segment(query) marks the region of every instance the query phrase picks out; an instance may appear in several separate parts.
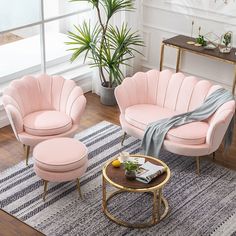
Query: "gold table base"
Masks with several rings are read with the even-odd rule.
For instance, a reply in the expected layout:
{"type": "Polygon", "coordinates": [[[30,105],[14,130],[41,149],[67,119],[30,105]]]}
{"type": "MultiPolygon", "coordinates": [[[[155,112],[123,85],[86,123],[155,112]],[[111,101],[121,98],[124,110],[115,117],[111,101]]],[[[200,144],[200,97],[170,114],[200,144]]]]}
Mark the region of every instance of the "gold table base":
{"type": "Polygon", "coordinates": [[[106,199],[106,193],[105,182],[103,182],[103,211],[108,218],[114,222],[120,225],[131,228],[144,228],[154,226],[164,218],[165,218],[168,213],[169,209],[169,206],[167,200],[163,197],[161,193],[161,189],[159,189],[159,193],[158,196],[156,191],[152,192],[147,192],[149,193],[153,193],[153,210],[152,219],[150,222],[144,223],[130,223],[119,219],[113,215],[108,211],[107,206],[108,201],[112,199],[115,195],[125,192],[129,192],[128,191],[122,190],[118,190],[114,192],[106,199]],[[162,214],[160,213],[161,203],[162,203],[164,207],[164,211],[162,214]],[[158,197],[161,196],[160,198],[158,197]],[[157,203],[158,200],[158,205],[157,203]]]}

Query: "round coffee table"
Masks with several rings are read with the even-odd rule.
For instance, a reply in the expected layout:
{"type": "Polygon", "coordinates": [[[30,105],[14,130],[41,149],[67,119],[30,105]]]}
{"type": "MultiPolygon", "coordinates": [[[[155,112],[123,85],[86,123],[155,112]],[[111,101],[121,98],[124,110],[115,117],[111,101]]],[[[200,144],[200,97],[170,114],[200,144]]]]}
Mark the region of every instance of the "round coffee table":
{"type": "Polygon", "coordinates": [[[103,210],[106,216],[110,219],[116,223],[127,227],[136,228],[142,228],[152,226],[156,224],[166,216],[168,212],[169,208],[167,200],[163,197],[162,192],[164,186],[168,181],[170,177],[170,170],[168,166],[162,161],[152,157],[139,154],[137,155],[130,155],[130,157],[140,157],[145,158],[145,161],[148,161],[154,164],[166,167],[167,171],[161,175],[152,180],[149,184],[142,183],[136,180],[130,180],[126,179],[123,167],[118,168],[114,168],[111,164],[113,160],[111,160],[104,165],[102,173],[102,177],[103,181],[102,185],[103,191],[103,210]],[[140,193],[145,192],[153,194],[153,207],[152,220],[149,222],[140,224],[130,223],[119,219],[109,212],[108,207],[107,209],[107,204],[109,200],[111,201],[114,196],[124,192],[136,192],[140,193]],[[114,191],[107,199],[106,188],[106,184],[108,183],[119,190],[114,191]],[[161,213],[161,204],[163,204],[164,209],[161,213]]]}

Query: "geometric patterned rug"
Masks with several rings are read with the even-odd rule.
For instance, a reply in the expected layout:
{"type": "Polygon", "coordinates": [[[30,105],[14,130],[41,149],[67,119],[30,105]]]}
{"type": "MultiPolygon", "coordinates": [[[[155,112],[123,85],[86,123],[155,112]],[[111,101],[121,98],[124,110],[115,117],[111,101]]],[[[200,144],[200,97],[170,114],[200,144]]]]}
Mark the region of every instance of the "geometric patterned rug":
{"type": "MultiPolygon", "coordinates": [[[[27,168],[24,161],[0,174],[0,207],[11,214],[47,235],[94,235],[98,236],[103,235],[179,235],[188,236],[199,235],[226,236],[235,235],[236,229],[236,172],[223,167],[207,160],[201,161],[201,176],[196,176],[195,171],[195,160],[189,157],[179,156],[165,151],[161,152],[160,157],[171,169],[171,179],[164,188],[163,194],[168,201],[170,210],[166,218],[153,227],[144,229],[131,229],[120,226],[109,220],[103,213],[101,207],[102,200],[101,177],[101,169],[105,162],[124,150],[133,153],[140,152],[140,141],[132,137],[128,137],[125,141],[125,146],[121,147],[120,143],[122,132],[119,126],[104,121],[92,127],[79,133],[75,137],[87,145],[89,152],[89,165],[86,173],[81,179],[81,188],[83,199],[79,197],[75,181],[60,183],[49,183],[46,201],[42,201],[43,183],[34,173],[32,157],[27,168]]],[[[108,205],[110,211],[121,218],[130,222],[143,222],[149,220],[152,210],[151,198],[149,194],[126,193],[118,196],[108,205]]]]}

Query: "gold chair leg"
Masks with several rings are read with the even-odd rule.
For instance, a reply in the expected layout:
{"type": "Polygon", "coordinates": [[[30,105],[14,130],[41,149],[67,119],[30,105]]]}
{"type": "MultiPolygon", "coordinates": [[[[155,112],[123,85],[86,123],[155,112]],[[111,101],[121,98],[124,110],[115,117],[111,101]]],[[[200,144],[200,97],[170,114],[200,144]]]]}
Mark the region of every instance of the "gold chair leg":
{"type": "Polygon", "coordinates": [[[80,181],[78,177],[77,179],[77,186],[79,194],[81,199],[83,198],[82,195],[81,189],[80,186],[80,181]]]}
{"type": "Polygon", "coordinates": [[[200,175],[200,157],[196,157],[196,167],[197,167],[196,171],[197,175],[201,176],[200,175]]]}
{"type": "Polygon", "coordinates": [[[213,156],[213,160],[215,160],[216,153],[214,151],[212,154],[213,156]]]}
{"type": "Polygon", "coordinates": [[[232,87],[232,93],[234,96],[235,92],[236,80],[236,64],[235,66],[234,79],[232,87]]]}
{"type": "Polygon", "coordinates": [[[45,201],[46,196],[47,192],[47,188],[48,182],[47,180],[43,180],[44,182],[44,190],[43,197],[43,201],[45,201]]]}
{"type": "Polygon", "coordinates": [[[28,161],[30,149],[30,146],[27,145],[23,145],[25,158],[26,162],[27,167],[28,165],[28,161]]]}
{"type": "Polygon", "coordinates": [[[127,134],[128,133],[124,132],[121,142],[121,146],[124,146],[124,144],[123,144],[127,134]]]}

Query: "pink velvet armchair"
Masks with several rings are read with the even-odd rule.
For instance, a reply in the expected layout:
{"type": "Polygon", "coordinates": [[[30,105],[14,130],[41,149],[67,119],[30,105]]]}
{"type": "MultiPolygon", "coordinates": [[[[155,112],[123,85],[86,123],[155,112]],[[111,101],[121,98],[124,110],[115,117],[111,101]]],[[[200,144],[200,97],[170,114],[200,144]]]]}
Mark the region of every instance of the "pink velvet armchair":
{"type": "MultiPolygon", "coordinates": [[[[116,88],[115,94],[120,110],[120,121],[124,134],[128,134],[137,138],[142,139],[147,124],[161,119],[166,118],[195,109],[200,106],[208,95],[220,87],[219,85],[214,85],[205,80],[200,80],[192,76],[186,77],[181,73],[173,73],[169,70],[165,70],[161,72],[156,70],[152,70],[145,73],[140,72],[131,77],[124,80],[121,85],[116,88]]],[[[230,101],[221,106],[212,117],[206,120],[187,124],[170,130],[167,134],[163,144],[163,148],[175,154],[197,157],[197,170],[198,174],[200,162],[199,157],[213,153],[219,148],[225,133],[235,111],[235,101],[230,101]]]]}
{"type": "Polygon", "coordinates": [[[27,76],[21,79],[13,81],[10,85],[4,92],[3,99],[3,103],[11,125],[17,140],[23,144],[25,152],[26,164],[28,164],[28,159],[30,148],[42,141],[52,138],[59,137],[72,137],[77,131],[80,119],[84,111],[86,104],[86,98],[84,97],[82,89],[76,85],[74,81],[66,80],[60,76],[55,76],[41,75],[37,77],[27,76]]]}

